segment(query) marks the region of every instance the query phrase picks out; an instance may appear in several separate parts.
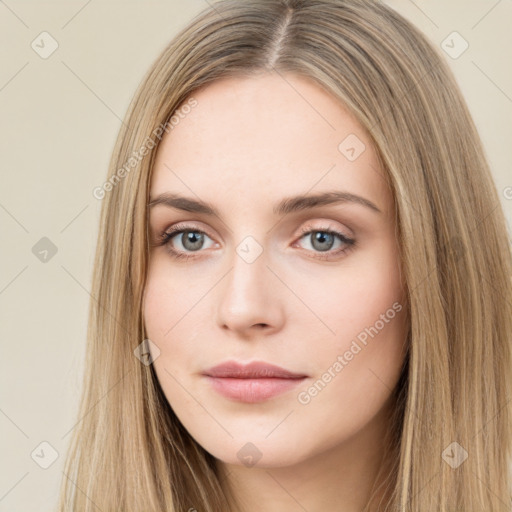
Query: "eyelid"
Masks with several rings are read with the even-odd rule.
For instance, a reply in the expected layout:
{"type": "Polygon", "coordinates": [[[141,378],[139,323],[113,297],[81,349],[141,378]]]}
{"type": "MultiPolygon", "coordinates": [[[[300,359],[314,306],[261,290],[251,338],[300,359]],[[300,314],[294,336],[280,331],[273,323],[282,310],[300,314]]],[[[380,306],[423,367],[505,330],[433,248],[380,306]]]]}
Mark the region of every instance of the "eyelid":
{"type": "Polygon", "coordinates": [[[192,220],[189,225],[188,221],[182,221],[172,224],[165,228],[161,230],[155,230],[157,238],[161,238],[168,233],[173,235],[179,232],[184,230],[198,232],[203,233],[213,239],[215,238],[210,233],[208,229],[202,227],[198,227],[192,220]]]}
{"type": "Polygon", "coordinates": [[[312,231],[331,231],[339,233],[348,239],[353,239],[354,237],[352,230],[347,228],[338,227],[332,224],[334,222],[331,220],[325,219],[322,219],[311,222],[306,222],[305,226],[302,226],[299,231],[299,235],[303,235],[312,231]],[[317,222],[320,225],[316,225],[317,222]]]}
{"type": "MultiPolygon", "coordinates": [[[[295,236],[300,236],[312,231],[328,231],[330,230],[338,232],[348,239],[354,238],[353,230],[347,227],[338,227],[331,223],[336,222],[331,219],[319,218],[312,221],[306,221],[301,226],[295,236]]],[[[187,230],[192,230],[203,233],[209,236],[210,238],[215,239],[216,237],[211,234],[208,228],[203,227],[201,222],[198,227],[197,221],[180,221],[158,232],[159,233],[175,232],[182,229],[187,230]]]]}

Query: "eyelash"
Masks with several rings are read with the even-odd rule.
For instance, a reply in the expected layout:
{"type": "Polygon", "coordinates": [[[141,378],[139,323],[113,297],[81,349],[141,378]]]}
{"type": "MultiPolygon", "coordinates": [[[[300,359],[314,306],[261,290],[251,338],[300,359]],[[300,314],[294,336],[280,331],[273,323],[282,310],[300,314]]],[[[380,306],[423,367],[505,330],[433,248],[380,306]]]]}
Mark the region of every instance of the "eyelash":
{"type": "MultiPolygon", "coordinates": [[[[158,246],[167,246],[167,249],[173,258],[181,260],[188,260],[196,257],[195,255],[183,253],[172,248],[170,243],[172,238],[187,231],[195,233],[199,233],[204,235],[209,236],[206,232],[199,229],[195,229],[194,227],[181,224],[177,224],[159,235],[158,246]]],[[[356,245],[356,240],[349,238],[340,232],[329,228],[302,228],[300,234],[299,240],[305,236],[315,232],[325,233],[337,236],[339,240],[347,245],[345,248],[336,250],[333,252],[329,251],[325,251],[324,255],[313,257],[321,260],[327,260],[342,254],[345,254],[354,249],[356,245]]]]}

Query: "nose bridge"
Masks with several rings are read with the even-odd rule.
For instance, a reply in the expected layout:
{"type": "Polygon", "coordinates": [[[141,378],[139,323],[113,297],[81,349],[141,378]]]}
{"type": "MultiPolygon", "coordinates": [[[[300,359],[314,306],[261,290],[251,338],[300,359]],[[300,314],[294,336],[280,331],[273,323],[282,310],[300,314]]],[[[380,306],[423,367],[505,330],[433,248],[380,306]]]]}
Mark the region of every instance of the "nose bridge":
{"type": "Polygon", "coordinates": [[[231,269],[226,277],[219,303],[219,320],[220,324],[235,330],[242,330],[257,324],[267,324],[275,327],[280,321],[281,307],[279,303],[279,296],[275,293],[275,289],[271,282],[273,276],[267,267],[269,262],[268,249],[253,236],[247,236],[234,248],[231,260],[231,269]]]}
{"type": "Polygon", "coordinates": [[[268,260],[268,250],[252,236],[246,236],[236,247],[232,259],[232,268],[228,280],[228,288],[227,292],[232,298],[241,301],[240,306],[247,301],[251,302],[253,306],[257,303],[257,299],[262,297],[265,293],[268,269],[266,267],[268,260]]]}

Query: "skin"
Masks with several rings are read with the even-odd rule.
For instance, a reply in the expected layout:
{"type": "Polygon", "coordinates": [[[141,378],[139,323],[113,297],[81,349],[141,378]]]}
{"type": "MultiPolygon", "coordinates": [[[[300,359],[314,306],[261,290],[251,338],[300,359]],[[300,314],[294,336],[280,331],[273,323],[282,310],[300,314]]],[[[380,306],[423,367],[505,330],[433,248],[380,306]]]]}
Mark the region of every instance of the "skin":
{"type": "Polygon", "coordinates": [[[162,140],[155,163],[150,192],[151,198],[168,191],[208,202],[219,210],[220,217],[181,211],[161,204],[150,208],[151,253],[144,299],[144,317],[147,336],[160,351],[153,364],[158,380],[170,405],[191,436],[217,459],[224,484],[243,505],[243,511],[362,511],[383,460],[384,439],[388,426],[387,415],[394,406],[390,396],[397,383],[403,363],[407,328],[405,306],[374,335],[338,373],[332,365],[349,350],[353,341],[395,304],[404,305],[404,284],[401,280],[392,195],[368,136],[341,103],[310,80],[289,73],[282,76],[270,72],[257,77],[222,78],[193,94],[198,103],[162,140]],[[269,362],[308,376],[300,386],[260,403],[245,403],[228,399],[214,391],[201,372],[228,359],[269,362]],[[287,196],[344,190],[371,200],[382,212],[351,202],[319,206],[281,216],[273,215],[272,206],[287,196]],[[174,259],[165,245],[156,245],[160,235],[178,222],[207,233],[202,244],[195,246],[179,233],[168,244],[193,258],[186,260],[174,259]],[[328,227],[356,240],[356,245],[344,253],[335,252],[348,246],[336,237],[315,245],[314,235],[301,235],[301,227],[323,232],[328,227]],[[353,162],[337,147],[349,134],[355,134],[367,147],[353,162]],[[236,248],[249,235],[255,239],[263,252],[250,264],[237,254],[236,248]],[[311,388],[331,367],[331,380],[305,404],[297,396],[311,388]],[[246,443],[252,443],[261,455],[255,466],[243,463],[237,455],[251,452],[246,443]]]}

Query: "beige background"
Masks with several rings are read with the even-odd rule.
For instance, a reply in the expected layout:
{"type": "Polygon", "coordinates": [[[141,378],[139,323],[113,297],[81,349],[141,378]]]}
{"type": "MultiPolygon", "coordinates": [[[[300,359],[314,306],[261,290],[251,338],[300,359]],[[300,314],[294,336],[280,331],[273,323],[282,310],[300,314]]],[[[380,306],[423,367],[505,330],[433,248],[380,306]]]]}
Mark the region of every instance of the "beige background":
{"type": "MultiPolygon", "coordinates": [[[[75,417],[81,382],[92,262],[101,203],[92,196],[93,188],[104,183],[109,156],[125,110],[144,72],[178,29],[207,4],[204,0],[170,1],[101,0],[77,1],[0,1],[1,62],[0,73],[0,142],[2,185],[0,192],[0,217],[2,232],[0,299],[2,345],[0,415],[2,465],[0,477],[0,511],[54,511],[64,459],[75,417]],[[45,60],[30,47],[33,40],[43,50],[39,35],[46,30],[58,43],[58,49],[45,60]],[[57,248],[56,254],[43,264],[31,250],[42,237],[48,237],[57,248]],[[45,440],[60,454],[47,470],[39,464],[52,462],[51,451],[45,440]]],[[[457,76],[483,140],[508,221],[512,226],[512,76],[510,63],[512,43],[512,3],[508,0],[493,1],[395,0],[387,2],[421,28],[438,47],[455,30],[469,43],[469,47],[457,60],[445,55],[457,76]]],[[[50,39],[44,41],[48,51],[50,39]]]]}

